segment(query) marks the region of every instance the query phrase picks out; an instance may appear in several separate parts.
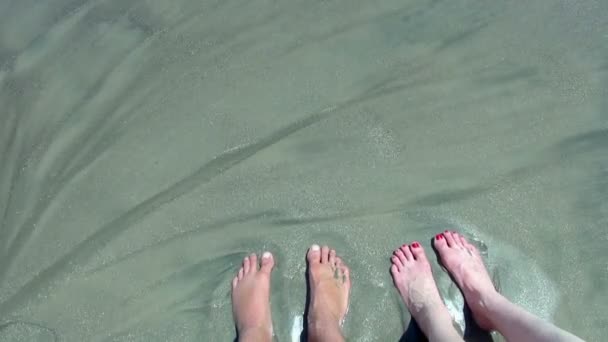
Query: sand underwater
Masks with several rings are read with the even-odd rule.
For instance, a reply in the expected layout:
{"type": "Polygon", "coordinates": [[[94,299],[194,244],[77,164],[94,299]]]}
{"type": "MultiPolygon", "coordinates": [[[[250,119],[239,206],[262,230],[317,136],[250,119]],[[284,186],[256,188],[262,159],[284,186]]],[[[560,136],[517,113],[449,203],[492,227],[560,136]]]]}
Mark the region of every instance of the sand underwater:
{"type": "MultiPolygon", "coordinates": [[[[418,239],[429,252],[431,236],[448,228],[462,231],[481,248],[497,286],[508,297],[533,312],[590,341],[604,341],[608,329],[608,1],[536,0],[526,2],[463,0],[349,1],[203,0],[0,0],[0,341],[231,341],[234,337],[228,284],[246,253],[270,250],[276,255],[272,299],[276,339],[286,342],[299,339],[306,293],[304,254],[310,243],[333,245],[352,268],[352,302],[344,330],[352,341],[398,341],[409,318],[392,285],[388,271],[390,253],[397,245],[418,239]]],[[[462,296],[431,256],[440,291],[459,327],[463,325],[462,296]]]]}

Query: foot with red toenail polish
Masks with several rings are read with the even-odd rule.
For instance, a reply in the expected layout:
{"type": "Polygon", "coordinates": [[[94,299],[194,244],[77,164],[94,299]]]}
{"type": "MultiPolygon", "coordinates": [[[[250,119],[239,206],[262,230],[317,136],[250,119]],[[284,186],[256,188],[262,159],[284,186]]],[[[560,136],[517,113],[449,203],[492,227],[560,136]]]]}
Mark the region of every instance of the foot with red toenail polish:
{"type": "Polygon", "coordinates": [[[487,330],[491,330],[495,327],[487,317],[484,302],[493,296],[497,295],[495,288],[485,267],[479,251],[461,235],[455,232],[448,232],[444,234],[444,239],[436,239],[434,245],[439,254],[442,262],[448,271],[456,281],[462,291],[475,319],[479,326],[487,330]]]}
{"type": "Polygon", "coordinates": [[[391,276],[403,302],[407,307],[411,314],[427,337],[429,341],[462,341],[462,339],[454,329],[450,315],[440,296],[432,274],[430,265],[423,249],[417,241],[409,245],[405,245],[395,250],[391,259],[391,276]]]}

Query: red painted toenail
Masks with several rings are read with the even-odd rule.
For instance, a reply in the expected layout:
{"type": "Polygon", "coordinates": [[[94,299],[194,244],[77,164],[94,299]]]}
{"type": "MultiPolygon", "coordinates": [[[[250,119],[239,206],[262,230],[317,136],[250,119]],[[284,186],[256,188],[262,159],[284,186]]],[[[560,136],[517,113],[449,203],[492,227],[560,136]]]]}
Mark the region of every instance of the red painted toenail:
{"type": "Polygon", "coordinates": [[[420,246],[418,242],[414,242],[412,245],[413,248],[418,248],[420,246]]]}
{"type": "Polygon", "coordinates": [[[436,237],[437,240],[443,239],[443,234],[438,234],[436,237]]]}

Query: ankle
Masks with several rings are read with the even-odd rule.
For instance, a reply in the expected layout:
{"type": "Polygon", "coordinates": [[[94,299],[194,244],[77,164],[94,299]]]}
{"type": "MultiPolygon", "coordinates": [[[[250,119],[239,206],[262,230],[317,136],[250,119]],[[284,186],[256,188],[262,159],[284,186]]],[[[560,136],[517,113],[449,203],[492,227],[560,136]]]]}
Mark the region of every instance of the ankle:
{"type": "Polygon", "coordinates": [[[479,301],[480,305],[485,311],[485,313],[490,314],[500,308],[505,306],[505,304],[510,303],[508,299],[497,291],[493,291],[495,292],[485,294],[481,297],[479,301]]]}
{"type": "Polygon", "coordinates": [[[341,327],[341,323],[339,319],[330,314],[321,314],[317,313],[308,315],[307,331],[310,338],[314,341],[319,341],[334,340],[342,336],[341,327]],[[328,336],[334,336],[334,339],[327,339],[328,336]]]}
{"type": "Polygon", "coordinates": [[[340,331],[340,321],[333,319],[321,319],[309,317],[307,327],[309,332],[323,331],[330,330],[336,330],[340,331]]]}
{"type": "Polygon", "coordinates": [[[266,342],[266,341],[270,342],[272,339],[272,332],[267,329],[260,327],[254,328],[248,328],[238,331],[238,342],[256,342],[261,341],[266,342]]]}
{"type": "Polygon", "coordinates": [[[344,338],[339,324],[336,324],[328,322],[323,322],[321,323],[309,323],[307,330],[308,340],[315,342],[322,342],[329,341],[333,342],[344,341],[344,338]]]}
{"type": "Polygon", "coordinates": [[[463,293],[468,304],[477,308],[485,310],[490,306],[495,304],[502,296],[494,289],[486,289],[468,288],[467,290],[463,291],[463,293]]]}
{"type": "Polygon", "coordinates": [[[488,291],[481,293],[478,295],[480,306],[481,306],[487,310],[489,310],[498,305],[505,299],[498,291],[494,290],[490,291],[488,291]]]}
{"type": "Polygon", "coordinates": [[[447,335],[451,335],[452,329],[455,334],[453,322],[451,317],[446,308],[436,308],[429,309],[423,309],[412,316],[420,328],[430,340],[446,340],[439,337],[447,335]],[[436,337],[438,338],[430,338],[432,337],[436,337]]]}
{"type": "Polygon", "coordinates": [[[482,294],[478,298],[476,308],[478,314],[480,314],[493,326],[491,327],[496,327],[495,317],[497,312],[500,308],[504,307],[508,300],[502,295],[498,291],[493,291],[482,294]]]}
{"type": "Polygon", "coordinates": [[[463,339],[454,326],[450,321],[451,324],[438,327],[426,335],[427,336],[427,340],[431,342],[436,341],[450,341],[452,342],[463,341],[463,339]]]}

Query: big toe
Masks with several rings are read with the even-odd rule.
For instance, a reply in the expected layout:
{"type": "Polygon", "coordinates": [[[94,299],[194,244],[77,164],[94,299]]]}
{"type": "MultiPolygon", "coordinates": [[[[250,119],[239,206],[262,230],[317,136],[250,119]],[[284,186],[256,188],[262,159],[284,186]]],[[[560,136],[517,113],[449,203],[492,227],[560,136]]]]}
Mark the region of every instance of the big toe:
{"type": "Polygon", "coordinates": [[[273,255],[269,252],[264,252],[262,256],[260,272],[270,274],[274,266],[274,260],[273,255]]]}
{"type": "Polygon", "coordinates": [[[316,264],[321,262],[321,249],[319,245],[313,244],[309,249],[307,255],[307,259],[310,264],[316,264]]]}
{"type": "Polygon", "coordinates": [[[409,247],[410,250],[415,260],[422,262],[428,262],[424,249],[420,243],[416,242],[413,242],[409,247]]]}
{"type": "Polygon", "coordinates": [[[442,233],[436,235],[433,241],[433,244],[437,250],[441,251],[449,247],[444,234],[442,233]]]}

